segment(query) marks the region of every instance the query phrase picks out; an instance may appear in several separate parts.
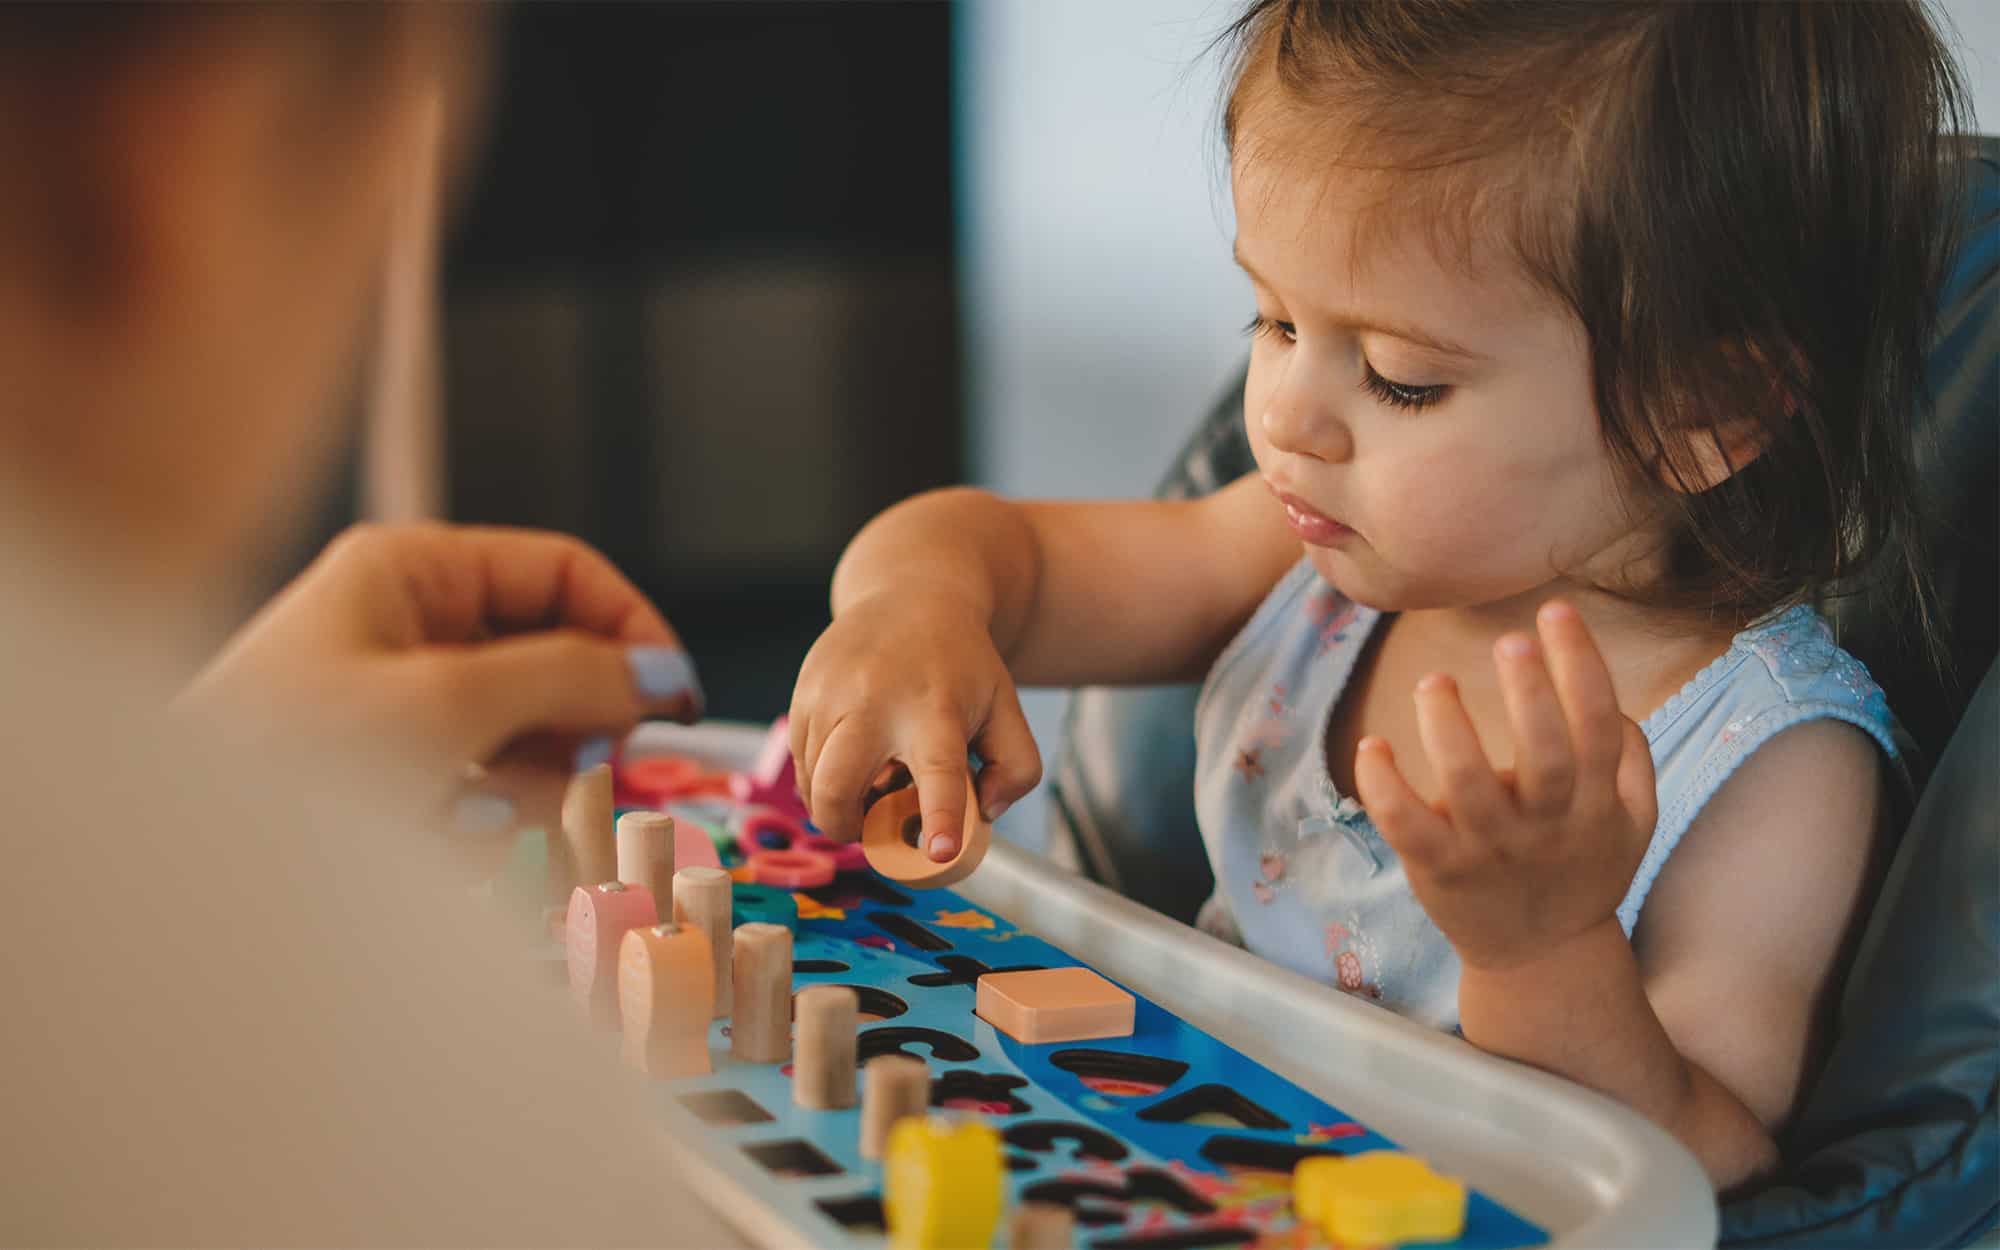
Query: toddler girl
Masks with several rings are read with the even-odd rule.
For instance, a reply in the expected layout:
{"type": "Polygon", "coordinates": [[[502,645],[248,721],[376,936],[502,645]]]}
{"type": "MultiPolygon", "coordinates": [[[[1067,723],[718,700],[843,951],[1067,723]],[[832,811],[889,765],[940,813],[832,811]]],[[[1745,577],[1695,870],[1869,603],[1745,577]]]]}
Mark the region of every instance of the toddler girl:
{"type": "Polygon", "coordinates": [[[1943,247],[1938,135],[1959,98],[1950,62],[1916,5],[1259,2],[1233,27],[1234,73],[1225,116],[1240,262],[1256,296],[1244,417],[1259,471],[1196,502],[1014,503],[959,489],[905,502],[862,531],[835,574],[833,623],[804,663],[791,718],[801,784],[822,827],[853,837],[871,784],[894,761],[914,775],[934,856],[956,845],[968,744],[984,763],[975,784],[989,818],[1039,779],[1013,685],[1206,680],[1197,717],[1197,808],[1217,884],[1202,926],[1268,958],[1619,1098],[1678,1135],[1724,1187],[1765,1168],[1807,1067],[1903,770],[1883,695],[1809,605],[1869,573],[1924,600],[1907,448],[1943,247]]]}

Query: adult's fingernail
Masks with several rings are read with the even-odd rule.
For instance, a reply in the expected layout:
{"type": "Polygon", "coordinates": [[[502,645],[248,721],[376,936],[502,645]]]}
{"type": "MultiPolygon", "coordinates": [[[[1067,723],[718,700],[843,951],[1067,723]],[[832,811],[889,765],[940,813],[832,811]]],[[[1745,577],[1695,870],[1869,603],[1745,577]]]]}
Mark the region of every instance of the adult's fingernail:
{"type": "Polygon", "coordinates": [[[934,861],[943,862],[950,859],[957,852],[958,844],[957,836],[946,834],[933,835],[928,844],[927,852],[934,861]]]}
{"type": "Polygon", "coordinates": [[[995,801],[984,815],[989,824],[998,821],[1001,817],[1011,806],[1011,800],[1003,800],[995,801]]]}
{"type": "Polygon", "coordinates": [[[505,797],[488,792],[475,792],[462,793],[454,802],[451,814],[452,827],[461,834],[477,836],[488,836],[502,833],[514,824],[517,813],[515,804],[505,797]]]}
{"type": "Polygon", "coordinates": [[[688,697],[697,713],[705,701],[700,683],[688,653],[678,648],[659,646],[632,646],[627,649],[627,658],[636,689],[648,700],[664,701],[681,696],[688,697]]]}
{"type": "Polygon", "coordinates": [[[575,772],[581,774],[600,764],[610,763],[614,748],[612,738],[600,736],[585,740],[576,751],[573,766],[575,772]]]}

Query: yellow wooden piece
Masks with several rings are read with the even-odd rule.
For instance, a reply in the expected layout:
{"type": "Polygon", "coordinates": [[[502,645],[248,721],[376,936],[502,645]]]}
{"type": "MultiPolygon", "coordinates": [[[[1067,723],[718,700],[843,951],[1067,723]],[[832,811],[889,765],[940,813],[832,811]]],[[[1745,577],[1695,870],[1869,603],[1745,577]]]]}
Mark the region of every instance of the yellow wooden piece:
{"type": "Polygon", "coordinates": [[[984,1250],[991,1242],[1002,1208],[1004,1187],[1001,1142],[996,1130],[982,1121],[926,1116],[900,1119],[891,1130],[884,1167],[884,1205],[892,1250],[984,1250]]]}
{"type": "Polygon", "coordinates": [[[1294,1208],[1301,1221],[1316,1225],[1329,1239],[1347,1246],[1379,1246],[1410,1242],[1450,1241],[1462,1235],[1467,1194],[1461,1182],[1435,1174],[1421,1159],[1395,1151],[1374,1151],[1350,1157],[1316,1156],[1302,1161],[1293,1172],[1294,1208]]]}

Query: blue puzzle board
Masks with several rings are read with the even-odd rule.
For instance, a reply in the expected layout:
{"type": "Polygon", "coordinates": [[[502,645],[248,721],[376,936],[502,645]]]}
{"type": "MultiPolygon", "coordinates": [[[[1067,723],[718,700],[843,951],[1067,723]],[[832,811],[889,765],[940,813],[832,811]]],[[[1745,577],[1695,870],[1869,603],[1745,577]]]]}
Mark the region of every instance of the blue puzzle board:
{"type": "MultiPolygon", "coordinates": [[[[1289,1169],[1308,1153],[1351,1154],[1395,1146],[1330,1105],[1137,995],[1135,1030],[1129,1038],[1025,1046],[974,1015],[975,978],[984,971],[1078,965],[1081,961],[948,890],[910,891],[870,873],[843,874],[829,886],[793,894],[800,907],[794,954],[794,989],[815,984],[852,985],[861,999],[860,1061],[897,1049],[928,1061],[933,1077],[933,1107],[987,1117],[1006,1142],[1008,1204],[1058,1201],[1076,1212],[1077,1243],[1098,1250],[1148,1250],[1239,1245],[1302,1247],[1323,1244],[1300,1232],[1290,1210],[1289,1169]]],[[[778,1207],[818,1245],[881,1246],[881,1165],[859,1157],[860,1110],[816,1111],[793,1106],[789,1065],[746,1065],[728,1059],[727,1021],[718,1021],[710,1040],[717,1069],[709,1076],[661,1082],[679,1128],[695,1125],[704,1152],[740,1152],[758,1164],[754,1198],[778,1207]]],[[[1474,1191],[1461,1238],[1446,1245],[1480,1249],[1544,1245],[1546,1231],[1474,1191]]],[[[739,889],[739,922],[762,918],[755,889],[739,889]]]]}

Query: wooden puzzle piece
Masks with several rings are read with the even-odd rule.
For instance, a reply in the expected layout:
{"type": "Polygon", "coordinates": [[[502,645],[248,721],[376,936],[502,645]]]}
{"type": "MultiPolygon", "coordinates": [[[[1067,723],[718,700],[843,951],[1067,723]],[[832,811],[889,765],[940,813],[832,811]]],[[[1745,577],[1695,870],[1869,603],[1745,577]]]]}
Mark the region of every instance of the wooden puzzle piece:
{"type": "Polygon", "coordinates": [[[867,1060],[862,1075],[863,1095],[859,1151],[863,1159],[880,1159],[891,1130],[902,1119],[925,1115],[929,1104],[930,1084],[928,1065],[921,1059],[901,1053],[883,1055],[867,1060]]]}
{"type": "Polygon", "coordinates": [[[795,1104],[811,1109],[825,1110],[852,1107],[856,1100],[857,1031],[859,1000],[853,988],[837,985],[817,985],[800,990],[793,1000],[796,1028],[793,1092],[795,1104]]]}
{"type": "Polygon", "coordinates": [[[620,1024],[618,965],[622,940],[629,930],[653,925],[658,921],[653,897],[648,888],[611,881],[574,889],[566,916],[565,933],[566,970],[573,997],[587,1006],[593,1023],[599,1028],[616,1029],[620,1024]]]}
{"type": "Polygon", "coordinates": [[[806,815],[805,804],[797,794],[793,756],[791,751],[788,718],[781,716],[773,722],[755,761],[749,769],[730,775],[728,792],[737,802],[768,806],[794,814],[803,819],[806,815]]]}
{"type": "Polygon", "coordinates": [[[1381,1246],[1413,1241],[1452,1241],[1463,1233],[1467,1197],[1463,1183],[1435,1174],[1424,1161],[1400,1152],[1383,1150],[1345,1158],[1323,1157],[1303,1160],[1293,1173],[1294,1209],[1302,1221],[1310,1221],[1328,1237],[1345,1245],[1381,1246]]]}
{"type": "MultiPolygon", "coordinates": [[[[609,764],[598,764],[576,775],[568,784],[562,805],[560,823],[578,884],[587,885],[619,878],[613,828],[614,817],[613,776],[609,764]]],[[[635,884],[655,885],[651,880],[641,880],[635,884]]],[[[656,896],[663,898],[667,895],[662,888],[656,896]]]]}
{"type": "Polygon", "coordinates": [[[886,877],[916,890],[946,887],[970,875],[986,854],[993,832],[979,812],[976,787],[969,777],[961,843],[956,855],[940,864],[916,845],[922,827],[918,792],[913,785],[890,793],[877,800],[864,817],[861,843],[869,865],[886,877]]]}
{"type": "Polygon", "coordinates": [[[669,903],[673,896],[673,880],[676,868],[676,824],[672,816],[650,811],[632,811],[618,817],[615,824],[616,874],[619,881],[648,888],[656,900],[669,903]]]}
{"type": "Polygon", "coordinates": [[[734,932],[733,981],[733,1014],[730,1027],[732,1057],[748,1063],[782,1063],[791,1056],[791,974],[793,933],[783,926],[765,923],[751,923],[738,926],[734,932]]]}
{"type": "Polygon", "coordinates": [[[953,1120],[926,1116],[903,1119],[890,1133],[884,1170],[884,1201],[892,1250],[959,1250],[990,1245],[1002,1207],[1004,1180],[999,1137],[990,1126],[976,1120],[953,1120]]]}
{"type": "Polygon", "coordinates": [[[618,985],[624,1029],[625,1060],[654,1078],[700,1076],[712,1071],[707,1042],[712,1013],[713,962],[706,937],[699,929],[671,924],[628,930],[620,947],[618,985]]]}
{"type": "Polygon", "coordinates": [[[1086,967],[1072,966],[1026,971],[988,973],[977,980],[975,1014],[1022,1043],[1035,1044],[1128,1036],[1134,1031],[1135,998],[1086,967]]]}
{"type": "Polygon", "coordinates": [[[722,1018],[731,1014],[733,1001],[733,883],[719,867],[695,866],[681,869],[674,874],[672,885],[673,920],[700,929],[710,942],[714,990],[713,1017],[722,1018]]]}

